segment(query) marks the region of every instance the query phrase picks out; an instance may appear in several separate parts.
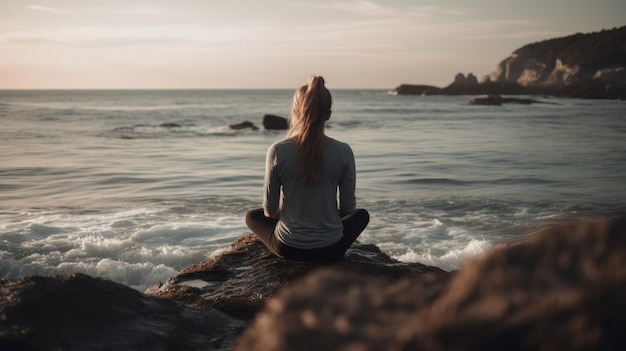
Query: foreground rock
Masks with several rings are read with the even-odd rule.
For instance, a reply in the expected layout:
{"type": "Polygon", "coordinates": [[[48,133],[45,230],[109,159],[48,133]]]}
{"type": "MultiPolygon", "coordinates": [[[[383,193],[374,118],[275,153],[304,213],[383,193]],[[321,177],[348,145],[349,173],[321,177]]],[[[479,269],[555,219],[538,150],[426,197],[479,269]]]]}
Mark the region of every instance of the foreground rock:
{"type": "Polygon", "coordinates": [[[522,243],[499,249],[479,260],[468,264],[456,273],[398,278],[368,276],[362,273],[343,273],[328,269],[310,274],[303,280],[287,287],[269,302],[240,340],[237,351],[262,350],[475,350],[623,350],[626,343],[626,219],[615,221],[597,221],[564,225],[547,230],[522,243]]]}
{"type": "Polygon", "coordinates": [[[365,245],[355,242],[342,259],[334,262],[305,262],[278,258],[270,252],[252,233],[239,239],[231,249],[210,260],[188,267],[175,277],[147,289],[147,294],[173,300],[191,306],[208,309],[217,309],[242,319],[251,319],[264,304],[282,288],[313,271],[322,268],[330,268],[338,272],[355,272],[370,276],[402,277],[407,276],[418,276],[433,272],[442,273],[441,269],[416,263],[403,263],[392,259],[373,245],[365,245]]]}
{"type": "Polygon", "coordinates": [[[185,307],[170,301],[150,297],[132,289],[116,283],[79,274],[57,277],[35,277],[0,281],[0,350],[222,350],[231,349],[236,338],[243,329],[244,323],[216,310],[207,311],[185,307]]]}

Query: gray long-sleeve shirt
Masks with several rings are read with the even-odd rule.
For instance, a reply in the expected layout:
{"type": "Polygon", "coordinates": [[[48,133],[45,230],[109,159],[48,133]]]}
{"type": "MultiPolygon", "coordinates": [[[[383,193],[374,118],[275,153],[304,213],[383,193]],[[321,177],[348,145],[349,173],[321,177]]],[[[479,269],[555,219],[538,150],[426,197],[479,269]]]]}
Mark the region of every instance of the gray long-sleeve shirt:
{"type": "Polygon", "coordinates": [[[320,248],[334,244],[343,236],[343,230],[340,215],[354,212],[356,206],[355,189],[356,181],[355,162],[352,150],[348,144],[334,140],[323,150],[319,181],[317,184],[307,184],[301,181],[298,172],[298,160],[296,144],[287,138],[272,145],[267,151],[263,209],[267,217],[280,209],[280,216],[275,232],[280,241],[292,247],[304,249],[320,248]]]}

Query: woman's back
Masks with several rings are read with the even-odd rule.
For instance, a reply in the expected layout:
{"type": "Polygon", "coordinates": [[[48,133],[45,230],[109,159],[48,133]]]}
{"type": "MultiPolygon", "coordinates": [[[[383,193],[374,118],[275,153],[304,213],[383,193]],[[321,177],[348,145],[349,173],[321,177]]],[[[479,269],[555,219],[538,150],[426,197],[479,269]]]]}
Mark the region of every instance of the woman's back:
{"type": "Polygon", "coordinates": [[[288,138],[272,145],[268,151],[266,170],[266,175],[268,179],[266,191],[266,210],[270,213],[278,209],[280,198],[280,190],[268,185],[282,187],[282,198],[283,202],[279,222],[276,229],[276,233],[280,240],[291,246],[305,249],[322,247],[333,244],[341,238],[343,229],[341,223],[340,213],[353,213],[357,202],[354,196],[355,172],[354,156],[348,144],[333,140],[322,150],[319,181],[314,184],[303,182],[298,174],[298,152],[296,144],[288,138]]]}

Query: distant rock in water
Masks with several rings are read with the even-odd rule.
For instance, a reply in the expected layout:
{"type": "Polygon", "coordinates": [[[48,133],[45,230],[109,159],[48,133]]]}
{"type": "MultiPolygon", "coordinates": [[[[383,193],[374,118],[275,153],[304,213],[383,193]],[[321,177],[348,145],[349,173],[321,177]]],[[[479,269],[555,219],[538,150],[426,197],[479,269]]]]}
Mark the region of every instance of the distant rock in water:
{"type": "Polygon", "coordinates": [[[528,241],[497,249],[483,258],[469,263],[455,273],[395,278],[327,269],[315,272],[288,286],[269,301],[240,339],[236,351],[339,350],[356,350],[363,351],[388,350],[623,350],[626,343],[626,219],[572,223],[551,228],[531,237],[528,241]]]}
{"type": "Polygon", "coordinates": [[[230,125],[229,127],[234,130],[246,130],[244,129],[258,130],[258,126],[257,128],[253,123],[248,121],[246,121],[239,123],[230,125]]]}
{"type": "Polygon", "coordinates": [[[434,95],[439,94],[441,89],[437,87],[429,85],[420,85],[402,84],[391,91],[392,94],[405,95],[434,95]]]}
{"type": "Polygon", "coordinates": [[[263,118],[263,125],[265,129],[272,130],[284,130],[288,129],[289,125],[288,120],[287,118],[270,114],[266,114],[263,118]]]}
{"type": "Polygon", "coordinates": [[[538,100],[523,98],[505,97],[498,95],[492,95],[482,98],[475,98],[470,100],[469,103],[471,105],[501,105],[505,103],[526,104],[541,103],[545,103],[538,100]]]}

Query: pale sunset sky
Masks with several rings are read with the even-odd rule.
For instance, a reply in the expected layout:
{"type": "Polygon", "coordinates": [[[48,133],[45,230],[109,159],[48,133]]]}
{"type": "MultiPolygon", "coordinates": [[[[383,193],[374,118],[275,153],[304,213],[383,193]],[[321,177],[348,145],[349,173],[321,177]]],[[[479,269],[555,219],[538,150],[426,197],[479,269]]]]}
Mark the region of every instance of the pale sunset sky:
{"type": "Polygon", "coordinates": [[[0,89],[149,89],[292,88],[303,83],[310,74],[324,75],[329,88],[373,88],[390,89],[402,83],[444,86],[452,82],[455,74],[472,72],[480,79],[494,70],[500,61],[525,44],[576,33],[587,33],[626,25],[626,0],[474,0],[219,0],[158,0],[152,1],[106,0],[0,0],[0,89]]]}

